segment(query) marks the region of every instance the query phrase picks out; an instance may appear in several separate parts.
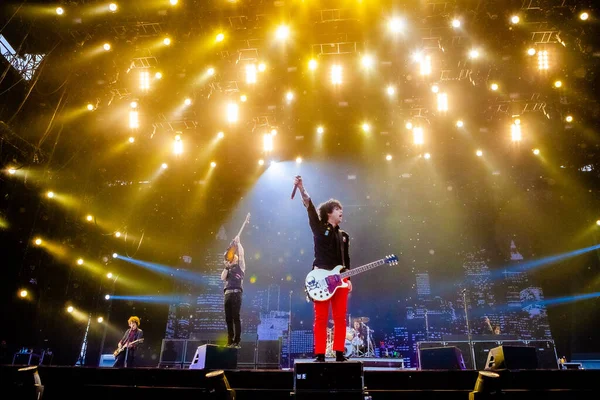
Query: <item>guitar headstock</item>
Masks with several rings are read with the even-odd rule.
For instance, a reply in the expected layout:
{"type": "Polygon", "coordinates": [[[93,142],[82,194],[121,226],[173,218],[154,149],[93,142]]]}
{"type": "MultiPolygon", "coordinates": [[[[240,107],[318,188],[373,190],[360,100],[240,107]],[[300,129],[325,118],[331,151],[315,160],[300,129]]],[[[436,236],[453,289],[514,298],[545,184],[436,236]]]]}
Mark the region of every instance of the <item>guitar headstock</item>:
{"type": "Polygon", "coordinates": [[[246,217],[245,222],[246,224],[249,223],[251,214],[249,212],[246,217]]]}
{"type": "Polygon", "coordinates": [[[398,258],[396,255],[392,254],[385,257],[385,262],[390,265],[397,265],[398,263],[398,258]]]}

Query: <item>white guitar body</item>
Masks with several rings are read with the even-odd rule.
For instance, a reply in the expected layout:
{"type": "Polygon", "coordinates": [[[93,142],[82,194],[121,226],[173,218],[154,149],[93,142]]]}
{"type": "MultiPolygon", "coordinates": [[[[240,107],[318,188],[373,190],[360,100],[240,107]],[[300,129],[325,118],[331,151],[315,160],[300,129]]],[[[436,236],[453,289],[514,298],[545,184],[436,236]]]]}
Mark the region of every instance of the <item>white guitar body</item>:
{"type": "Polygon", "coordinates": [[[341,270],[345,267],[338,265],[333,270],[317,269],[312,270],[307,276],[305,280],[305,285],[306,291],[310,298],[316,301],[327,301],[332,297],[337,289],[342,288],[346,288],[349,286],[347,282],[343,281],[341,274],[341,270]]]}

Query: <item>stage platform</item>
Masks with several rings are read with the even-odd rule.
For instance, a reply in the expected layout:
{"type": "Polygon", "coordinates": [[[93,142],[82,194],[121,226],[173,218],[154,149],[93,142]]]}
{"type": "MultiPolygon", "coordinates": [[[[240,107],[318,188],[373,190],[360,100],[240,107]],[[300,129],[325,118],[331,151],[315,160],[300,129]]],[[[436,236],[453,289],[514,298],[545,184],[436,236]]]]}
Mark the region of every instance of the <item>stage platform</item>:
{"type": "MultiPolygon", "coordinates": [[[[411,370],[416,370],[413,368],[404,368],[404,359],[386,358],[364,358],[350,358],[350,362],[351,361],[363,362],[363,369],[366,371],[388,371],[411,370]]],[[[294,364],[299,363],[310,362],[314,362],[314,357],[312,358],[305,358],[307,359],[298,358],[294,359],[294,364]]],[[[335,357],[331,358],[327,357],[325,362],[335,362],[335,357]]]]}

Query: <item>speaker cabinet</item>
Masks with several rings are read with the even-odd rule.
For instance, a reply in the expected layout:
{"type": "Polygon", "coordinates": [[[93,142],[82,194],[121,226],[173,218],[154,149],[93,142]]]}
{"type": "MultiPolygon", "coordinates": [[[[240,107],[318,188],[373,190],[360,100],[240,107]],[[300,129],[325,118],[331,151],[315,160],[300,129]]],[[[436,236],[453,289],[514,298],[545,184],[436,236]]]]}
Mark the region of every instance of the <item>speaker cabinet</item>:
{"type": "Polygon", "coordinates": [[[350,361],[345,362],[303,362],[295,363],[294,368],[294,390],[297,394],[304,391],[315,392],[348,392],[357,391],[362,393],[364,389],[364,383],[363,366],[362,362],[350,361]]]}
{"type": "MultiPolygon", "coordinates": [[[[419,352],[418,355],[420,358],[420,350],[431,349],[429,348],[451,347],[455,347],[459,349],[461,353],[466,369],[476,369],[471,358],[471,352],[469,344],[467,341],[460,341],[446,342],[442,341],[438,342],[418,342],[417,347],[419,352]]],[[[485,358],[481,362],[481,366],[485,362],[485,358]]]]}
{"type": "Polygon", "coordinates": [[[439,347],[435,348],[419,349],[420,370],[464,370],[466,369],[464,360],[460,348],[453,346],[448,347],[439,347]]]}
{"type": "Polygon", "coordinates": [[[532,347],[518,346],[505,346],[503,345],[490,349],[485,366],[484,370],[502,370],[507,369],[511,370],[532,369],[538,369],[538,363],[536,349],[532,347]]]}
{"type": "Polygon", "coordinates": [[[192,362],[189,367],[189,369],[236,369],[237,365],[237,349],[219,346],[210,344],[200,346],[197,350],[192,362]]]}

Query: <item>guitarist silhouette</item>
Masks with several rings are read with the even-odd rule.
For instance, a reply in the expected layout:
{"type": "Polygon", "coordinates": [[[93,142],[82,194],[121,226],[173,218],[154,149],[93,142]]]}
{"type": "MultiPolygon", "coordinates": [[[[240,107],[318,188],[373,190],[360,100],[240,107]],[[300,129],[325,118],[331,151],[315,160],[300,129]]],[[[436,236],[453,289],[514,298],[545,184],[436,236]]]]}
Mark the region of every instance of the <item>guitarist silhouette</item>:
{"type": "Polygon", "coordinates": [[[117,368],[124,367],[133,367],[135,359],[135,352],[139,343],[143,342],[143,332],[140,328],[139,330],[140,320],[137,316],[131,316],[128,320],[129,328],[125,333],[121,340],[118,343],[118,347],[115,353],[116,358],[113,367],[117,368]]]}

